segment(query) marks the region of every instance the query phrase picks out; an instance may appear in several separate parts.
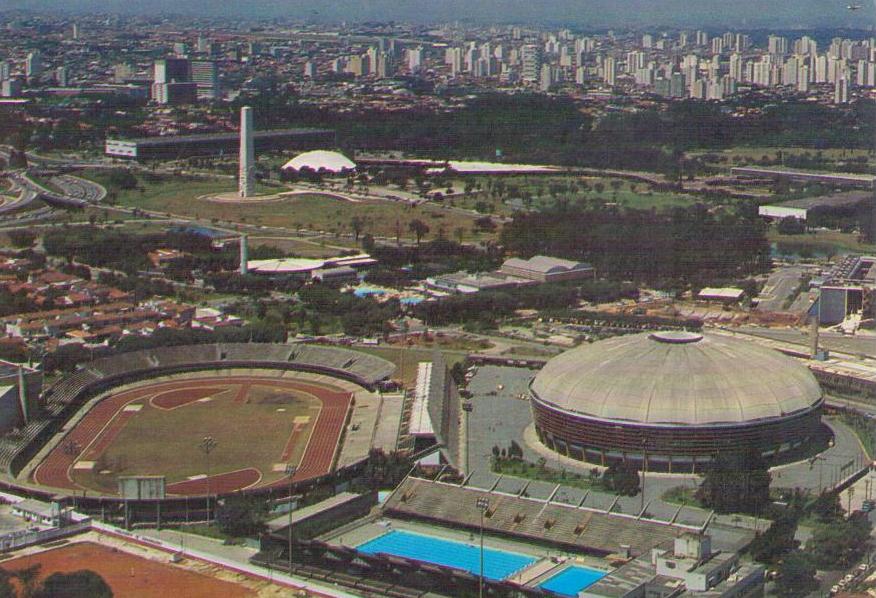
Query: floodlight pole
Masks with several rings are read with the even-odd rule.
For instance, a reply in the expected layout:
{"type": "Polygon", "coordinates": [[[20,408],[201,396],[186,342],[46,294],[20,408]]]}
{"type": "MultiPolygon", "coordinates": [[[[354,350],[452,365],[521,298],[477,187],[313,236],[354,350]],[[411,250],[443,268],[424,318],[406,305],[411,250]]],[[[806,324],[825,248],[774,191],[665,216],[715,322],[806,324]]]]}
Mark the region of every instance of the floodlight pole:
{"type": "Polygon", "coordinates": [[[643,438],[642,443],[642,473],[641,490],[640,513],[640,517],[645,507],[646,476],[648,467],[647,444],[647,438],[643,438]]]}
{"type": "Polygon", "coordinates": [[[480,564],[479,587],[479,598],[483,598],[484,586],[484,514],[489,508],[489,500],[486,498],[477,498],[476,505],[480,512],[480,564]]]}
{"type": "Polygon", "coordinates": [[[288,476],[289,487],[288,508],[288,564],[289,574],[292,575],[292,553],[293,545],[292,522],[292,499],[293,477],[297,470],[297,467],[293,465],[286,465],[285,472],[288,476]]]}
{"type": "Polygon", "coordinates": [[[218,443],[213,437],[208,435],[203,438],[199,445],[199,447],[205,454],[207,468],[207,496],[206,500],[207,508],[207,521],[209,522],[211,518],[211,480],[210,461],[209,456],[211,451],[215,449],[218,443]]]}
{"type": "Polygon", "coordinates": [[[473,410],[473,403],[469,400],[467,400],[462,403],[462,408],[465,415],[465,449],[466,453],[465,462],[465,474],[469,475],[471,471],[470,468],[470,424],[469,426],[470,415],[473,410]]]}

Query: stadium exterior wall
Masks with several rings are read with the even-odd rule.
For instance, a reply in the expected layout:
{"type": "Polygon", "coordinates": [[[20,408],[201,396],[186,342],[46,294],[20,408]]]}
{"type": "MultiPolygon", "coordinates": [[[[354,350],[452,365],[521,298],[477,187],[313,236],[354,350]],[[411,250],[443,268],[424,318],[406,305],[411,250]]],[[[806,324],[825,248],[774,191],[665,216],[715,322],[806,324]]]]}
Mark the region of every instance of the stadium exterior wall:
{"type": "Polygon", "coordinates": [[[701,471],[718,452],[741,451],[749,448],[759,450],[773,465],[789,461],[804,447],[815,440],[819,431],[823,400],[807,410],[781,417],[722,425],[646,424],[616,420],[604,420],[566,411],[541,401],[530,388],[532,414],[538,439],[550,449],[572,458],[604,467],[619,461],[628,461],[640,469],[644,459],[647,471],[662,471],[676,473],[701,471]]]}

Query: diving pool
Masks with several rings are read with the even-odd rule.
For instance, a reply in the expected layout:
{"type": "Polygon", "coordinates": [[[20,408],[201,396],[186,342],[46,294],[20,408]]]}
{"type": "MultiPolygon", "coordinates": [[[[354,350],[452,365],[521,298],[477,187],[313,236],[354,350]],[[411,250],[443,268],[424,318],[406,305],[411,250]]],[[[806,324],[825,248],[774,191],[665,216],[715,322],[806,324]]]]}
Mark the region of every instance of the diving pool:
{"type": "Polygon", "coordinates": [[[559,573],[553,576],[543,583],[539,584],[539,588],[544,589],[557,594],[574,598],[583,589],[591,585],[606,575],[601,571],[580,566],[573,565],[564,569],[559,573]]]}
{"type": "MultiPolygon", "coordinates": [[[[477,576],[480,572],[480,544],[469,544],[401,530],[395,530],[359,545],[356,550],[368,554],[387,554],[468,571],[477,576]]],[[[536,557],[484,547],[484,577],[493,580],[503,580],[537,561],[536,557]]]]}

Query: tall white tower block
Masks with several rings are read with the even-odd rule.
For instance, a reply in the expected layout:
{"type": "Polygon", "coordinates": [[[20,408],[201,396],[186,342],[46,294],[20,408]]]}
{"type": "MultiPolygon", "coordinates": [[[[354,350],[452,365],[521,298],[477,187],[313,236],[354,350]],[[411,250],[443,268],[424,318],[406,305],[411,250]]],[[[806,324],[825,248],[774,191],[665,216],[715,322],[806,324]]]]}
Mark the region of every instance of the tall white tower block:
{"type": "Polygon", "coordinates": [[[244,106],[241,110],[240,139],[239,156],[239,195],[244,198],[252,196],[255,190],[254,177],[255,161],[253,135],[253,125],[252,108],[248,106],[244,106]]]}

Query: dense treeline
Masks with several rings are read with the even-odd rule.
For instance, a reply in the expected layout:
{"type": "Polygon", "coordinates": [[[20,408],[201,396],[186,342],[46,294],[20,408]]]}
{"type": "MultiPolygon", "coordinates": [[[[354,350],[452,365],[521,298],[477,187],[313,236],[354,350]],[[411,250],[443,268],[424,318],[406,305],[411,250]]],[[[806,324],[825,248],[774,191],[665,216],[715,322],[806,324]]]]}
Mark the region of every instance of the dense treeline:
{"type": "Polygon", "coordinates": [[[307,320],[315,334],[320,325],[320,318],[337,318],[344,333],[353,336],[371,336],[390,332],[388,321],[402,314],[398,300],[379,302],[369,297],[360,298],[351,293],[344,293],[329,285],[316,284],[304,287],[298,292],[298,297],[304,309],[299,312],[301,321],[307,320]]]}
{"type": "Polygon", "coordinates": [[[185,278],[184,274],[196,268],[209,272],[234,269],[238,261],[237,252],[232,248],[217,252],[212,247],[210,237],[190,232],[170,230],[165,232],[139,235],[115,229],[88,226],[84,227],[72,227],[48,231],[44,237],[44,246],[47,254],[62,257],[93,266],[115,269],[129,275],[151,267],[146,254],[158,248],[169,248],[176,249],[191,255],[181,259],[175,267],[170,269],[172,274],[177,273],[176,278],[185,278]]]}
{"type": "Polygon", "coordinates": [[[518,309],[535,309],[548,312],[576,306],[581,299],[592,300],[596,298],[612,300],[628,294],[630,290],[626,285],[596,281],[589,281],[580,285],[568,283],[552,283],[506,290],[485,291],[469,295],[454,295],[437,302],[425,302],[417,305],[413,313],[431,327],[457,323],[465,323],[474,328],[488,328],[495,327],[499,319],[510,316],[518,309]]]}
{"type": "Polygon", "coordinates": [[[749,214],[712,213],[704,206],[698,205],[687,208],[678,208],[662,212],[596,207],[589,207],[573,210],[562,206],[535,213],[519,213],[502,230],[501,241],[509,252],[527,257],[538,254],[590,261],[601,274],[609,277],[653,283],[669,279],[716,278],[732,278],[762,271],[769,265],[769,245],[765,236],[765,224],[749,214]]]}
{"type": "MultiPolygon", "coordinates": [[[[572,99],[531,94],[481,94],[458,110],[436,113],[426,110],[398,113],[363,111],[339,114],[329,109],[300,104],[295,96],[276,90],[253,97],[240,98],[230,109],[234,110],[244,103],[253,106],[266,126],[306,125],[328,127],[337,130],[339,145],[350,148],[397,150],[444,157],[493,159],[498,148],[508,161],[559,164],[658,171],[670,174],[678,172],[683,151],[690,149],[719,149],[738,145],[872,148],[876,132],[876,102],[860,100],[845,110],[815,104],[787,102],[770,105],[741,119],[723,106],[695,101],[672,102],[651,110],[612,113],[597,120],[579,109],[581,105],[572,99]]],[[[740,107],[762,107],[763,98],[739,98],[740,107]]]]}

